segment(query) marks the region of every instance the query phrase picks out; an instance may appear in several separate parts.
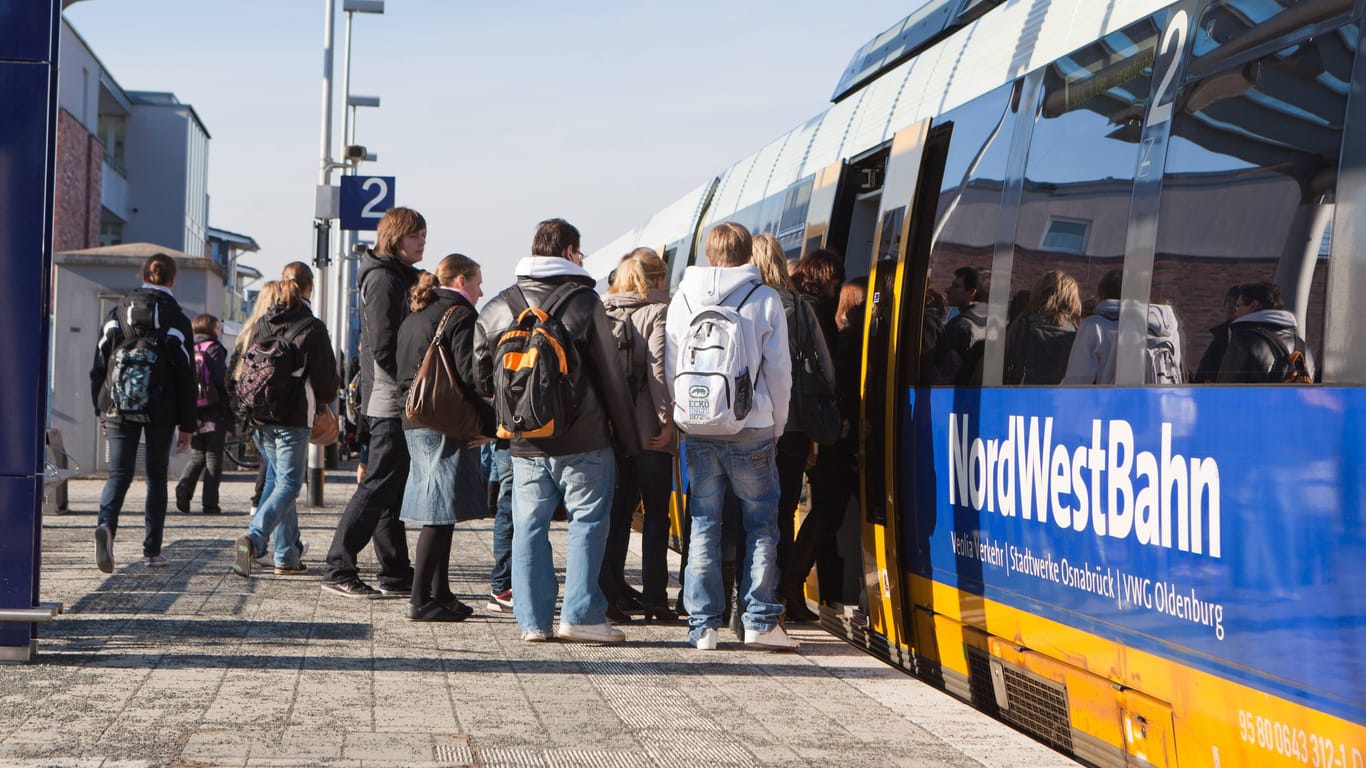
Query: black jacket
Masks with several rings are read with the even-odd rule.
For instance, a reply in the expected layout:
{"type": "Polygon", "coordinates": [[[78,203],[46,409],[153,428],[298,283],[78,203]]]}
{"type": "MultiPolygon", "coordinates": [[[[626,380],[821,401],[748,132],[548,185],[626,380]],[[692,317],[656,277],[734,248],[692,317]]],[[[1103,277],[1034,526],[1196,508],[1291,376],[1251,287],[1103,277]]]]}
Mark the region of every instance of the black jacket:
{"type": "Polygon", "coordinates": [[[377,418],[399,418],[403,411],[403,401],[399,391],[397,352],[399,328],[408,314],[408,292],[418,279],[419,271],[397,258],[368,253],[362,256],[357,278],[360,297],[362,414],[377,418]]]}
{"type": "MultiPolygon", "coordinates": [[[[444,314],[454,306],[454,312],[443,330],[443,344],[451,355],[455,375],[470,393],[477,394],[473,348],[477,313],[466,297],[455,291],[439,287],[436,299],[425,308],[408,316],[401,325],[398,336],[397,362],[400,373],[400,392],[405,400],[444,314]]],[[[482,398],[477,398],[481,410],[482,434],[492,436],[495,428],[495,416],[492,406],[482,398]]],[[[404,430],[417,427],[404,416],[402,422],[404,430]]]]}
{"type": "MultiPolygon", "coordinates": [[[[218,393],[218,402],[212,405],[197,409],[201,432],[225,430],[234,424],[235,420],[230,404],[230,396],[226,385],[228,352],[217,338],[204,334],[195,334],[191,355],[193,359],[196,349],[203,345],[205,350],[204,355],[211,383],[218,393]]],[[[199,382],[195,380],[197,390],[199,382]]]]}
{"type": "MultiPolygon", "coordinates": [[[[322,321],[313,316],[310,308],[306,305],[285,309],[277,305],[264,317],[273,333],[282,334],[304,317],[312,318],[308,327],[294,342],[305,356],[305,387],[299,388],[294,402],[287,404],[283,412],[287,414],[274,426],[293,427],[307,427],[312,425],[312,415],[336,399],[340,385],[335,356],[327,330],[322,321]]],[[[229,371],[237,372],[242,348],[240,343],[233,353],[229,365],[229,371]]],[[[235,392],[235,382],[230,382],[230,388],[235,392]]]]}
{"type": "MultiPolygon", "coordinates": [[[[626,381],[619,373],[616,344],[604,309],[594,289],[595,282],[587,273],[562,259],[547,257],[531,257],[519,264],[517,282],[530,306],[540,306],[555,288],[568,281],[576,282],[588,289],[579,291],[564,304],[559,314],[564,326],[572,337],[578,365],[569,371],[576,398],[575,418],[561,438],[510,441],[511,454],[518,456],[561,456],[613,447],[613,436],[620,454],[628,457],[640,453],[642,448],[632,409],[632,401],[626,381]],[[523,268],[528,261],[539,262],[535,268],[523,268]]],[[[512,325],[514,319],[507,302],[509,288],[487,303],[479,315],[475,331],[475,354],[479,394],[493,398],[494,349],[501,333],[512,325]]]]}
{"type": "MultiPolygon", "coordinates": [[[[1234,320],[1231,324],[1228,345],[1221,362],[1217,378],[1218,383],[1282,383],[1284,374],[1285,359],[1295,348],[1298,340],[1294,315],[1284,310],[1261,310],[1234,320]],[[1273,348],[1271,338],[1279,342],[1280,349],[1273,348]]],[[[1305,355],[1309,376],[1315,376],[1314,363],[1307,349],[1305,355]]]]}
{"type": "Polygon", "coordinates": [[[142,287],[128,293],[109,314],[102,328],[90,374],[92,403],[98,416],[111,424],[120,424],[122,420],[115,412],[111,412],[107,378],[110,357],[124,338],[120,317],[127,318],[131,308],[135,317],[149,319],[145,328],[152,325],[165,336],[164,350],[168,355],[167,381],[162,396],[152,404],[150,413],[151,425],[176,425],[183,434],[193,434],[197,429],[197,397],[193,353],[186,340],[193,338],[192,325],[170,292],[152,287],[142,287]]]}
{"type": "Polygon", "coordinates": [[[1004,366],[1004,383],[1010,385],[1054,385],[1060,383],[1066,373],[1071,348],[1076,335],[1076,326],[1069,320],[1063,320],[1059,325],[1040,313],[1021,315],[1007,327],[1004,366]]]}

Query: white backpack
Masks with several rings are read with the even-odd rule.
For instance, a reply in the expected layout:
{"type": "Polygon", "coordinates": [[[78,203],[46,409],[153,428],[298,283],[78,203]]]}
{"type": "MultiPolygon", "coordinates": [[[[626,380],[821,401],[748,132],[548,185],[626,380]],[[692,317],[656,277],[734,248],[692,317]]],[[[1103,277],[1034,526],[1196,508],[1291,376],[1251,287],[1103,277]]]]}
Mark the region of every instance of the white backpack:
{"type": "Polygon", "coordinates": [[[753,282],[736,287],[716,305],[692,308],[685,296],[681,296],[687,315],[686,333],[678,346],[673,387],[675,424],[686,433],[700,435],[733,435],[740,431],[752,407],[758,371],[751,375],[741,330],[740,308],[763,283],[753,282]],[[744,288],[749,288],[735,307],[725,305],[729,297],[744,288]]]}

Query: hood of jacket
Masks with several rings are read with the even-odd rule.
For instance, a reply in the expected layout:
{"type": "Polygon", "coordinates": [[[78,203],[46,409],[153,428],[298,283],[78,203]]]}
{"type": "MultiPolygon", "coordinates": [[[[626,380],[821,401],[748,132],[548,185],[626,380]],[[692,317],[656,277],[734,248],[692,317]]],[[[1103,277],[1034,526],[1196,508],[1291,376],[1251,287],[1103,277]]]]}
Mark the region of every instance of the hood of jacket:
{"type": "Polygon", "coordinates": [[[1179,334],[1179,323],[1173,308],[1166,304],[1149,304],[1147,316],[1147,332],[1150,337],[1158,339],[1167,339],[1176,340],[1179,334]]]}
{"type": "Polygon", "coordinates": [[[659,289],[652,289],[646,297],[636,293],[622,293],[608,294],[602,297],[602,302],[605,308],[626,308],[626,309],[655,304],[667,304],[669,300],[667,293],[659,289]]]}
{"type": "MultiPolygon", "coordinates": [[[[684,295],[691,303],[706,306],[714,306],[720,303],[739,287],[751,282],[756,282],[762,285],[762,278],[757,268],[751,264],[734,267],[710,267],[696,266],[688,267],[679,285],[678,292],[684,295]]],[[[731,302],[732,306],[739,301],[740,297],[736,296],[731,302]]]]}
{"type": "Polygon", "coordinates": [[[418,278],[419,271],[416,267],[403,263],[399,258],[380,255],[370,251],[366,251],[361,258],[357,273],[357,286],[361,285],[369,273],[378,269],[382,269],[391,271],[408,285],[415,284],[418,278]]]}
{"type": "Polygon", "coordinates": [[[522,258],[515,267],[515,276],[519,278],[526,277],[537,279],[542,279],[560,277],[580,277],[590,279],[596,286],[596,282],[589,273],[580,266],[563,258],[539,256],[532,255],[522,258]]]}
{"type": "Polygon", "coordinates": [[[1297,323],[1295,315],[1287,310],[1279,309],[1268,309],[1255,311],[1234,319],[1231,324],[1236,325],[1244,323],[1257,323],[1282,328],[1296,329],[1297,323]]]}

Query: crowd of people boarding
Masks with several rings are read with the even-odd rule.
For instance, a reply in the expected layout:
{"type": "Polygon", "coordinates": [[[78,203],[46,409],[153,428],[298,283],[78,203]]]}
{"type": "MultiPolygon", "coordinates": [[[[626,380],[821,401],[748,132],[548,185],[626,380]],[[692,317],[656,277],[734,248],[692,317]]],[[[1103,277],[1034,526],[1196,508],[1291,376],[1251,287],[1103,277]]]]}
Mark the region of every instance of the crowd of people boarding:
{"type": "MultiPolygon", "coordinates": [[[[394,207],[380,220],[374,249],[361,257],[358,433],[365,436],[364,464],[320,567],[324,593],[354,599],[406,597],[406,619],[421,622],[462,622],[479,610],[460,599],[449,579],[455,525],[492,516],[494,562],[484,611],[514,614],[524,642],[554,639],[615,644],[638,613],[645,622],[677,623],[686,616],[688,642],[699,650],[715,650],[724,627],[746,645],[787,651],[797,647],[783,623],[816,619],[807,606],[803,584],[818,566],[822,596],[837,602],[844,568],[834,542],[855,488],[866,279],[846,280],[840,255],[822,248],[791,262],[773,235],[753,236],[742,224],[724,221],[705,235],[705,264],[687,267],[672,297],[665,289],[669,269],[651,248],[638,248],[622,257],[603,296],[584,268],[579,230],[561,218],[539,224],[513,284],[486,298],[480,263],[457,252],[438,260],[429,272],[416,266],[424,260],[427,226],[421,213],[394,207]],[[668,557],[671,497],[677,459],[686,467],[679,599],[671,601],[668,557]],[[640,588],[628,582],[629,536],[636,511],[641,510],[640,588]],[[563,590],[557,577],[550,536],[554,519],[566,519],[563,590]],[[361,578],[358,557],[374,544],[374,587],[361,578]],[[796,531],[798,500],[809,485],[808,513],[796,531]],[[408,528],[420,528],[411,558],[408,528]]],[[[142,266],[142,286],[128,293],[106,319],[91,370],[92,399],[109,445],[109,473],[94,534],[97,567],[111,573],[123,498],[132,482],[139,443],[144,451],[147,492],[142,564],[155,568],[169,564],[162,548],[171,450],[194,450],[175,489],[175,506],[188,513],[202,475],[201,511],[217,514],[226,435],[242,423],[252,428],[263,463],[250,523],[232,545],[232,572],[249,579],[255,568],[278,576],[308,576],[297,498],[306,482],[309,447],[337,440],[337,415],[331,410],[342,385],[328,329],[312,312],[313,271],[293,262],[263,286],[230,351],[222,342],[222,323],[200,314],[191,322],[173,297],[177,264],[163,253],[142,266]]],[[[1106,274],[1099,286],[1100,301],[1084,320],[1075,280],[1063,272],[1047,272],[1022,302],[1007,331],[1006,384],[1113,382],[1120,273],[1106,274]]],[[[990,273],[969,267],[956,270],[944,296],[929,294],[922,347],[927,384],[979,382],[990,273]]],[[[1272,284],[1249,284],[1230,291],[1218,362],[1199,366],[1220,382],[1245,380],[1285,356],[1268,350],[1302,350],[1291,316],[1272,284]],[[1291,340],[1261,326],[1291,318],[1291,340]]]]}

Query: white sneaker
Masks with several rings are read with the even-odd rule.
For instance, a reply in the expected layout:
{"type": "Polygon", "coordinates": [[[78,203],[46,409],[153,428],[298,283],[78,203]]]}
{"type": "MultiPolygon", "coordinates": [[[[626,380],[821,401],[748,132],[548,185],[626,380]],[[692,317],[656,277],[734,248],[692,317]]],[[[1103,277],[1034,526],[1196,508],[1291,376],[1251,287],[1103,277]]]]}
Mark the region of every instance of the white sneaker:
{"type": "Polygon", "coordinates": [[[696,640],[693,644],[696,649],[700,651],[707,651],[716,650],[718,646],[718,634],[715,628],[707,628],[696,640]]]}
{"type": "Polygon", "coordinates": [[[570,624],[562,621],[559,625],[557,635],[562,639],[586,642],[609,643],[619,643],[625,641],[625,633],[608,623],[604,623],[593,625],[570,624]]]}
{"type": "Polygon", "coordinates": [[[530,643],[542,643],[547,642],[549,638],[546,632],[541,630],[527,630],[522,633],[521,638],[523,642],[530,643]]]}
{"type": "MultiPolygon", "coordinates": [[[[275,567],[273,552],[269,547],[266,552],[255,558],[255,562],[260,565],[266,567],[275,567]]],[[[300,540],[300,560],[309,552],[310,543],[306,540],[300,540]]]]}
{"type": "Polygon", "coordinates": [[[776,650],[794,651],[799,648],[799,642],[788,636],[781,625],[776,625],[771,629],[763,633],[753,629],[746,628],[744,642],[748,646],[754,646],[776,650]]]}

